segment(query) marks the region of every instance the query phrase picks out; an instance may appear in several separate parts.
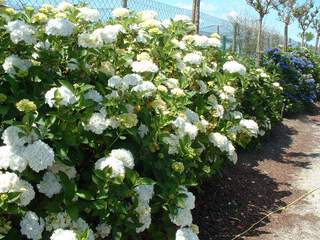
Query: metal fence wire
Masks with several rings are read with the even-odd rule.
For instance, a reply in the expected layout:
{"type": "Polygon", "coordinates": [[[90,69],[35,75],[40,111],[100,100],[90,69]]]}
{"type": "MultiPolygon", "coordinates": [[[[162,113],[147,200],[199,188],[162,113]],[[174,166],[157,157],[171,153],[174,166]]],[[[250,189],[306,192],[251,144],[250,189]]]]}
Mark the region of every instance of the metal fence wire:
{"type": "MultiPolygon", "coordinates": [[[[193,11],[186,9],[180,8],[153,0],[128,0],[128,8],[132,9],[136,11],[149,10],[153,10],[158,12],[160,20],[172,18],[177,15],[186,15],[191,17],[193,11]]],[[[225,20],[215,17],[205,13],[201,13],[200,24],[200,33],[207,35],[217,32],[226,37],[226,39],[232,39],[232,28],[229,22],[225,20]]],[[[121,7],[122,3],[122,0],[97,0],[85,1],[69,0],[68,2],[75,4],[80,3],[86,3],[90,6],[99,10],[102,16],[102,18],[106,19],[110,17],[111,13],[114,8],[121,7]]],[[[6,2],[8,6],[18,10],[26,6],[31,6],[35,8],[40,8],[44,4],[49,4],[56,5],[63,0],[7,0],[6,2]]]]}

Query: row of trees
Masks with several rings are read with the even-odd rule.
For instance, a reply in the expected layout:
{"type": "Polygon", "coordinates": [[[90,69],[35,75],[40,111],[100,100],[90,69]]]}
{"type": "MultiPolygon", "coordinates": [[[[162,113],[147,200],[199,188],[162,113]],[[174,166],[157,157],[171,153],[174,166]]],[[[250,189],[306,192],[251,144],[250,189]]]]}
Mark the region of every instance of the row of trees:
{"type": "Polygon", "coordinates": [[[269,13],[271,9],[275,9],[278,13],[280,21],[284,22],[284,49],[287,50],[288,48],[288,39],[289,25],[293,22],[294,18],[298,23],[299,27],[301,30],[301,46],[305,47],[307,31],[310,27],[313,27],[317,35],[316,40],[316,45],[315,47],[317,51],[319,47],[320,28],[319,24],[320,20],[319,11],[319,7],[315,5],[313,0],[307,0],[303,3],[299,4],[297,0],[246,0],[249,5],[255,9],[259,16],[259,30],[256,51],[256,64],[260,66],[261,44],[260,40],[263,27],[263,21],[265,17],[269,13]]]}
{"type": "MultiPolygon", "coordinates": [[[[301,46],[305,47],[307,38],[310,39],[310,35],[307,31],[312,27],[316,33],[316,41],[315,48],[317,52],[319,50],[320,28],[320,24],[319,7],[315,5],[313,0],[305,0],[305,2],[301,4],[296,0],[246,0],[247,4],[252,7],[259,14],[256,39],[256,63],[259,67],[260,64],[263,39],[263,34],[268,33],[266,30],[265,32],[263,23],[265,18],[270,12],[273,9],[277,11],[280,21],[284,23],[284,33],[283,42],[284,50],[288,50],[289,36],[289,27],[295,19],[296,20],[301,30],[301,46]]],[[[233,37],[232,50],[236,52],[238,42],[236,37],[240,38],[239,34],[242,20],[237,14],[233,14],[233,16],[228,16],[233,26],[233,37]]],[[[197,31],[199,31],[200,4],[201,0],[193,0],[193,21],[197,27],[197,31]]],[[[248,28],[252,30],[252,26],[256,25],[251,23],[251,26],[246,25],[242,31],[243,33],[248,28]]],[[[239,51],[241,48],[239,45],[239,51]]]]}

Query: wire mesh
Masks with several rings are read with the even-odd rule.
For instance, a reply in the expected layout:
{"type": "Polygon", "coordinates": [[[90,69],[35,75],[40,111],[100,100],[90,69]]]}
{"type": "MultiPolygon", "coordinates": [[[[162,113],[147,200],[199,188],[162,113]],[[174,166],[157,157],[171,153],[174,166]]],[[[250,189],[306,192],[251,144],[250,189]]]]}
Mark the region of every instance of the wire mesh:
{"type": "MultiPolygon", "coordinates": [[[[186,15],[191,17],[193,11],[173,6],[153,0],[128,0],[128,8],[132,9],[136,11],[149,10],[153,10],[158,12],[160,20],[172,18],[177,15],[186,15]]],[[[212,33],[218,32],[228,38],[231,38],[232,32],[231,27],[228,21],[215,17],[205,13],[201,13],[200,24],[200,33],[208,35],[212,33]]],[[[102,16],[105,20],[111,16],[112,9],[119,7],[121,7],[122,1],[120,0],[95,0],[87,1],[69,0],[68,2],[75,4],[82,2],[86,3],[90,6],[99,10],[102,16]]],[[[7,0],[7,5],[18,10],[26,6],[31,6],[37,9],[44,4],[48,4],[57,5],[62,0],[7,0]]]]}

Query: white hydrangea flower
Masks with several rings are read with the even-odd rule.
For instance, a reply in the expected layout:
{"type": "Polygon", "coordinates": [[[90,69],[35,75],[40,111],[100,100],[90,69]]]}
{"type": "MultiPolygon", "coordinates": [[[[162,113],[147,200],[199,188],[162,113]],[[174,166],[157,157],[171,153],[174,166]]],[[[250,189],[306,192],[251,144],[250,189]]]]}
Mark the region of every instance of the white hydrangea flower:
{"type": "Polygon", "coordinates": [[[84,97],[85,99],[89,99],[94,101],[98,103],[102,102],[103,98],[101,94],[97,91],[93,89],[89,90],[89,91],[85,93],[84,97]]]}
{"type": "Polygon", "coordinates": [[[139,84],[142,84],[143,82],[143,77],[138,74],[129,74],[125,76],[124,76],[122,80],[123,81],[125,85],[130,86],[135,86],[139,84]]]}
{"type": "Polygon", "coordinates": [[[42,233],[44,229],[44,220],[36,215],[34,212],[30,211],[28,211],[24,217],[22,219],[20,223],[21,231],[22,235],[24,235],[29,239],[34,240],[38,240],[42,239],[42,233]]]}
{"type": "Polygon", "coordinates": [[[193,35],[192,38],[194,45],[201,48],[206,48],[210,46],[211,46],[211,42],[210,42],[208,37],[203,35],[193,35]]]}
{"type": "Polygon", "coordinates": [[[140,23],[139,26],[140,27],[144,29],[157,28],[159,28],[161,26],[161,22],[155,19],[149,19],[147,20],[146,20],[140,23]]]}
{"type": "Polygon", "coordinates": [[[215,117],[221,118],[225,115],[224,114],[225,111],[223,106],[219,104],[215,104],[214,106],[213,104],[213,108],[217,111],[215,113],[215,117]]]}
{"type": "Polygon", "coordinates": [[[194,124],[199,122],[200,120],[200,119],[199,115],[195,112],[188,108],[187,108],[184,114],[185,114],[185,115],[188,120],[189,121],[194,124]]]}
{"type": "Polygon", "coordinates": [[[7,146],[4,146],[0,147],[0,169],[4,169],[5,170],[9,168],[14,171],[23,172],[26,168],[28,163],[23,154],[24,147],[15,147],[7,146]]]}
{"type": "Polygon", "coordinates": [[[30,168],[36,172],[41,172],[39,171],[44,170],[53,165],[54,161],[54,152],[52,148],[48,145],[40,140],[39,140],[31,144],[29,144],[26,148],[24,152],[24,155],[27,160],[30,167],[30,168]]]}
{"type": "Polygon", "coordinates": [[[146,11],[142,11],[138,13],[138,15],[142,21],[145,21],[150,20],[156,18],[158,14],[157,13],[156,11],[150,10],[144,10],[146,11]]]}
{"type": "Polygon", "coordinates": [[[67,64],[67,69],[71,71],[74,71],[79,69],[79,63],[75,58],[71,58],[67,64]]]}
{"type": "Polygon", "coordinates": [[[121,77],[117,76],[114,76],[109,79],[108,80],[108,86],[112,88],[114,88],[118,90],[125,90],[129,88],[129,86],[128,86],[123,82],[121,77]]]}
{"type": "Polygon", "coordinates": [[[221,47],[222,44],[221,43],[220,39],[216,38],[209,38],[208,41],[208,45],[214,47],[221,47]]]}
{"type": "Polygon", "coordinates": [[[228,95],[233,96],[235,95],[236,89],[235,88],[231,86],[226,85],[223,87],[223,91],[228,94],[228,95]]]}
{"type": "Polygon", "coordinates": [[[148,185],[139,185],[134,188],[135,192],[138,194],[139,203],[142,202],[146,204],[150,204],[149,203],[152,198],[154,194],[154,185],[152,184],[148,185]]]}
{"type": "Polygon", "coordinates": [[[89,121],[85,126],[85,130],[90,131],[96,134],[100,135],[108,128],[109,124],[109,123],[106,118],[106,116],[105,114],[100,112],[95,112],[97,113],[93,113],[89,120],[89,121]]]}
{"type": "Polygon", "coordinates": [[[170,89],[179,88],[179,80],[174,78],[169,78],[163,83],[170,89]]]}
{"type": "Polygon", "coordinates": [[[178,208],[178,211],[176,215],[171,214],[169,215],[171,222],[172,222],[178,226],[190,226],[192,223],[193,219],[192,214],[190,209],[182,208],[178,208]]]}
{"type": "Polygon", "coordinates": [[[94,240],[94,234],[92,230],[89,226],[82,218],[78,218],[77,221],[73,221],[72,224],[71,229],[73,229],[78,232],[79,230],[79,232],[83,232],[88,231],[88,235],[89,235],[87,239],[88,240],[94,240]]]}
{"type": "Polygon", "coordinates": [[[208,91],[208,87],[206,83],[204,81],[200,80],[196,82],[199,84],[198,85],[200,89],[199,89],[201,94],[206,94],[208,91]]]}
{"type": "Polygon", "coordinates": [[[176,15],[173,19],[173,21],[178,22],[176,21],[190,22],[191,20],[192,19],[188,16],[186,15],[176,15]]]}
{"type": "Polygon", "coordinates": [[[196,65],[200,65],[202,63],[203,57],[201,53],[199,52],[192,52],[194,53],[190,53],[184,56],[183,61],[185,63],[193,64],[196,65]]]}
{"type": "Polygon", "coordinates": [[[50,171],[55,174],[59,174],[57,173],[62,172],[66,174],[69,178],[70,179],[72,179],[76,177],[77,172],[75,168],[76,167],[66,165],[60,162],[56,162],[50,167],[50,171]]]}
{"type": "Polygon", "coordinates": [[[89,48],[99,48],[103,47],[104,43],[103,40],[99,34],[95,34],[98,32],[93,32],[95,33],[82,33],[78,35],[78,44],[80,47],[89,48]]]}
{"type": "Polygon", "coordinates": [[[20,197],[20,205],[23,206],[27,206],[35,197],[35,193],[32,185],[26,181],[20,179],[17,185],[13,191],[21,192],[20,197]]]}
{"type": "Polygon", "coordinates": [[[74,8],[73,4],[63,1],[59,3],[57,7],[57,10],[60,11],[66,11],[70,9],[74,8]]]}
{"type": "Polygon", "coordinates": [[[184,207],[182,208],[188,209],[190,210],[195,208],[195,197],[193,193],[188,191],[186,187],[185,186],[181,186],[182,190],[182,193],[186,195],[185,199],[184,200],[184,207]]]}
{"type": "Polygon", "coordinates": [[[47,35],[60,36],[66,37],[71,36],[74,31],[75,25],[67,19],[50,19],[46,25],[45,30],[45,31],[47,35]]]}
{"type": "Polygon", "coordinates": [[[174,134],[170,134],[169,137],[165,137],[163,140],[163,142],[167,144],[169,148],[168,153],[168,154],[173,155],[174,155],[179,153],[180,143],[180,137],[174,134]]]}
{"type": "Polygon", "coordinates": [[[77,17],[85,20],[91,22],[95,22],[99,20],[100,16],[99,10],[86,7],[81,7],[80,9],[79,7],[79,12],[77,16],[77,17]]]}
{"type": "Polygon", "coordinates": [[[138,213],[139,217],[139,223],[143,225],[135,230],[137,231],[135,232],[140,233],[144,231],[150,227],[152,221],[151,216],[151,209],[149,205],[144,203],[139,203],[138,207],[134,210],[138,213]]]}
{"type": "Polygon", "coordinates": [[[130,13],[129,9],[125,8],[115,8],[112,12],[112,16],[115,18],[121,18],[128,17],[130,13]]]}
{"type": "Polygon", "coordinates": [[[187,135],[193,140],[197,137],[198,133],[198,130],[196,126],[189,122],[185,119],[181,117],[177,117],[175,121],[172,122],[173,125],[177,128],[178,128],[178,135],[182,138],[187,135]]]}
{"type": "Polygon", "coordinates": [[[214,146],[218,147],[221,151],[226,151],[227,149],[227,145],[229,141],[226,136],[223,135],[217,132],[213,133],[212,132],[209,136],[209,141],[214,144],[214,146]]]}
{"type": "Polygon", "coordinates": [[[98,160],[95,164],[95,169],[103,170],[107,167],[111,168],[112,169],[112,173],[111,177],[124,177],[125,175],[125,167],[123,162],[117,159],[110,157],[106,157],[108,158],[102,158],[98,160]]]}
{"type": "Polygon", "coordinates": [[[29,69],[32,65],[31,61],[26,59],[22,59],[20,58],[16,55],[12,55],[8,57],[7,57],[4,62],[2,66],[5,72],[5,73],[13,75],[17,74],[17,73],[16,69],[22,72],[28,72],[29,69]]]}
{"type": "Polygon", "coordinates": [[[237,155],[234,147],[229,139],[225,136],[217,132],[213,133],[212,132],[209,136],[209,141],[212,143],[223,152],[225,152],[228,154],[229,160],[230,160],[234,163],[236,163],[237,159],[237,155]]]}
{"type": "Polygon", "coordinates": [[[0,172],[0,193],[5,193],[12,192],[13,189],[15,189],[19,182],[20,181],[18,176],[15,173],[5,172],[4,173],[0,172]]]}
{"type": "Polygon", "coordinates": [[[151,61],[149,60],[144,60],[140,61],[134,61],[131,65],[133,73],[134,72],[139,73],[143,73],[148,72],[155,73],[159,71],[159,69],[157,65],[151,61]]]}
{"type": "Polygon", "coordinates": [[[124,166],[128,168],[133,169],[135,164],[134,163],[134,158],[131,152],[125,149],[115,149],[111,151],[110,156],[110,157],[118,160],[122,162],[123,162],[124,166]]]}
{"type": "Polygon", "coordinates": [[[27,136],[25,136],[23,130],[15,126],[9,126],[3,133],[1,139],[2,137],[3,142],[8,146],[15,147],[21,147],[27,144],[27,143],[31,143],[33,141],[37,140],[37,136],[35,134],[31,134],[27,136]]]}
{"type": "Polygon", "coordinates": [[[177,40],[178,39],[172,39],[171,42],[174,46],[182,50],[186,50],[187,47],[186,46],[185,42],[177,40]]]}
{"type": "Polygon", "coordinates": [[[52,172],[48,171],[44,174],[44,175],[42,179],[38,185],[37,183],[37,186],[38,190],[49,198],[52,198],[53,195],[58,194],[61,192],[62,187],[57,177],[52,172]]]}
{"type": "Polygon", "coordinates": [[[23,21],[19,20],[14,20],[16,21],[11,21],[7,23],[6,28],[10,33],[10,37],[12,42],[16,44],[22,41],[29,45],[30,45],[36,42],[33,35],[35,34],[35,30],[32,26],[27,24],[23,21]]]}
{"type": "Polygon", "coordinates": [[[142,44],[147,42],[147,33],[143,30],[139,30],[138,33],[136,40],[138,43],[142,43],[142,44]]]}
{"type": "Polygon", "coordinates": [[[117,25],[107,25],[103,28],[99,28],[95,30],[92,34],[92,38],[96,40],[103,41],[103,43],[107,43],[106,44],[115,42],[119,33],[124,33],[126,32],[123,26],[119,24],[115,24],[117,25]]]}
{"type": "Polygon", "coordinates": [[[44,50],[49,50],[51,45],[49,41],[47,40],[43,42],[37,42],[34,46],[35,49],[37,50],[46,49],[44,50]]]}
{"type": "Polygon", "coordinates": [[[143,97],[148,97],[152,95],[152,93],[156,92],[157,88],[156,87],[152,82],[148,81],[144,81],[140,84],[139,84],[131,89],[132,92],[135,92],[142,93],[143,97]]]}
{"type": "Polygon", "coordinates": [[[10,158],[10,157],[12,153],[11,149],[13,149],[9,146],[3,146],[1,147],[0,148],[0,169],[2,170],[6,170],[8,169],[10,164],[10,160],[7,159],[10,158]]]}
{"type": "Polygon", "coordinates": [[[240,124],[240,126],[248,130],[251,135],[254,136],[258,136],[259,130],[258,124],[255,121],[246,119],[242,119],[239,124],[240,124]]]}
{"type": "Polygon", "coordinates": [[[231,113],[232,117],[235,119],[242,119],[243,118],[243,114],[242,113],[238,111],[235,111],[231,113]]]}
{"type": "Polygon", "coordinates": [[[234,61],[229,61],[224,64],[223,66],[223,70],[230,73],[239,73],[240,75],[244,75],[246,74],[246,70],[245,66],[241,64],[236,61],[232,60],[234,61]]]}
{"type": "Polygon", "coordinates": [[[59,104],[65,106],[71,105],[77,102],[77,98],[71,90],[64,86],[62,86],[58,88],[55,87],[50,89],[45,95],[45,103],[46,103],[50,106],[48,107],[53,107],[54,105],[59,104]],[[58,92],[61,98],[58,103],[56,103],[55,96],[56,91],[58,92]]]}
{"type": "Polygon", "coordinates": [[[97,224],[96,231],[97,236],[103,239],[104,239],[110,235],[112,227],[110,227],[112,226],[105,223],[102,223],[98,225],[97,224]]]}
{"type": "Polygon", "coordinates": [[[138,133],[141,138],[143,138],[148,134],[149,130],[149,128],[144,124],[140,124],[139,128],[138,129],[138,133]]]}
{"type": "Polygon", "coordinates": [[[60,229],[56,229],[53,233],[50,238],[50,240],[76,240],[78,239],[75,232],[72,230],[66,230],[59,228],[60,229]]]}
{"type": "Polygon", "coordinates": [[[28,164],[28,163],[24,156],[24,148],[13,148],[8,146],[4,146],[10,149],[9,155],[7,156],[7,160],[9,163],[9,168],[14,171],[23,172],[26,168],[28,164]]]}
{"type": "Polygon", "coordinates": [[[179,229],[178,229],[176,233],[175,240],[199,240],[199,239],[196,233],[193,232],[191,228],[181,228],[179,229]]]}

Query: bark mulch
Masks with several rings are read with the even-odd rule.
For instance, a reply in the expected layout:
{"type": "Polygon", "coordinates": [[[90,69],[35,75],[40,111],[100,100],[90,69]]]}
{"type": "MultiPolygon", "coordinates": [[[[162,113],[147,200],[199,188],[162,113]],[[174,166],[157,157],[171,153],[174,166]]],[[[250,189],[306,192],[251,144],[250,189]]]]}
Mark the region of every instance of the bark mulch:
{"type": "MultiPolygon", "coordinates": [[[[199,238],[203,240],[230,240],[235,236],[247,229],[254,223],[260,220],[266,213],[285,205],[301,196],[304,192],[295,188],[292,183],[294,176],[311,165],[309,153],[314,146],[314,125],[320,125],[319,106],[313,113],[300,116],[290,119],[286,119],[278,126],[274,129],[257,150],[249,152],[240,153],[238,164],[233,167],[224,169],[221,176],[212,178],[203,184],[200,192],[196,193],[196,207],[193,213],[194,221],[200,228],[200,233],[199,238]]],[[[273,230],[296,221],[295,216],[289,215],[281,220],[277,219],[282,213],[278,213],[261,223],[249,232],[241,239],[252,240],[264,240],[273,230]]]]}

